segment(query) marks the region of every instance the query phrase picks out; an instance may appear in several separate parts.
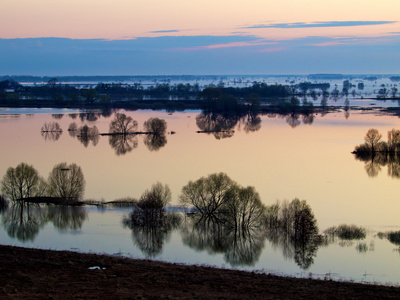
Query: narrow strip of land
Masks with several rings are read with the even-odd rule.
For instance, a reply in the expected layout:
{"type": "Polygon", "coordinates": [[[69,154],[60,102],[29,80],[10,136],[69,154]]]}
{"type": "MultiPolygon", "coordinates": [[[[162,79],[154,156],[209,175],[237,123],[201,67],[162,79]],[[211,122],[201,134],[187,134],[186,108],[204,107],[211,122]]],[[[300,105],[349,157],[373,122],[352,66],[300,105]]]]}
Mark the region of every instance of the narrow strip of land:
{"type": "Polygon", "coordinates": [[[136,260],[125,258],[91,254],[86,254],[63,251],[54,251],[4,246],[0,246],[0,299],[7,299],[158,299],[162,298],[175,299],[400,299],[400,288],[396,287],[380,286],[341,282],[290,278],[240,271],[174,264],[145,260],[136,260]]]}

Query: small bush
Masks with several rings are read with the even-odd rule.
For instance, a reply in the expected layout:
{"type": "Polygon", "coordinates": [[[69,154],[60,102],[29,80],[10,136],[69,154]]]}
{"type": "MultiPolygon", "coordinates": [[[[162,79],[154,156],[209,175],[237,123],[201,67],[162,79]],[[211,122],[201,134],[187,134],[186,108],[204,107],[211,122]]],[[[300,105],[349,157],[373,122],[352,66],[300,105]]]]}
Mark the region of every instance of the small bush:
{"type": "Polygon", "coordinates": [[[400,231],[395,231],[397,232],[389,232],[388,235],[388,240],[392,243],[396,245],[400,245],[400,231]]]}
{"type": "Polygon", "coordinates": [[[323,232],[327,235],[331,235],[339,237],[341,239],[345,240],[364,239],[366,236],[366,229],[355,225],[351,225],[343,224],[336,227],[330,227],[323,232]]]}

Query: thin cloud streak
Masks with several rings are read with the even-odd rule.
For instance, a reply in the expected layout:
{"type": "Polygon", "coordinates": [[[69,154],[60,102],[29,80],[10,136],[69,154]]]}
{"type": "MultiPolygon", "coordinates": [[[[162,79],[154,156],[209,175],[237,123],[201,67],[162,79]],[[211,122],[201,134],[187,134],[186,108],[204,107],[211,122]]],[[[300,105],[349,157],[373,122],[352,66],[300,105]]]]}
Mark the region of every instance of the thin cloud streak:
{"type": "Polygon", "coordinates": [[[178,33],[182,31],[179,30],[160,30],[156,31],[149,31],[149,33],[178,33]]]}
{"type": "Polygon", "coordinates": [[[174,49],[177,51],[192,51],[207,50],[225,48],[247,47],[251,47],[255,46],[266,45],[276,44],[278,42],[264,41],[255,41],[251,42],[235,42],[223,44],[218,44],[202,46],[198,46],[189,48],[184,48],[174,49]]]}
{"type": "Polygon", "coordinates": [[[315,22],[307,23],[303,22],[289,23],[282,23],[262,24],[246,27],[241,28],[248,29],[253,29],[274,28],[286,29],[305,28],[311,28],[334,27],[345,27],[364,26],[381,25],[398,23],[395,21],[331,21],[329,22],[315,22]]]}

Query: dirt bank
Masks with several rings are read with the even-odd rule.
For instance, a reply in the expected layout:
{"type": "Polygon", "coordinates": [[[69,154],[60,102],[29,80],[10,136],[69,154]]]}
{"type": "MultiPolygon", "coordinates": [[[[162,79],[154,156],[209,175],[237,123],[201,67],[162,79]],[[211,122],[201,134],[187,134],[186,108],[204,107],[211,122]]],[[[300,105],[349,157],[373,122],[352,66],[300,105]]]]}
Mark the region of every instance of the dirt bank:
{"type": "Polygon", "coordinates": [[[158,299],[162,298],[173,299],[339,299],[400,299],[400,288],[328,281],[288,278],[240,271],[181,265],[92,254],[85,254],[63,251],[52,251],[4,246],[0,246],[0,299],[158,299]]]}

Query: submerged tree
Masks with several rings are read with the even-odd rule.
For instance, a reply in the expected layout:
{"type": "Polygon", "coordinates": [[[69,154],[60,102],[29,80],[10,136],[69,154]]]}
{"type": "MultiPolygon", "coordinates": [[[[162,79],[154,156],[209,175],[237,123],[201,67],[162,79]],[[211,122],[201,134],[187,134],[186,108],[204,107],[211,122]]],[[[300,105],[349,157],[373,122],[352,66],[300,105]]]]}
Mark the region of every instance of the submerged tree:
{"type": "Polygon", "coordinates": [[[111,122],[110,127],[110,133],[117,134],[131,134],[137,131],[138,124],[136,120],[133,119],[133,118],[122,113],[116,113],[113,121],[111,122]]]}
{"type": "Polygon", "coordinates": [[[210,175],[207,177],[203,177],[195,181],[190,181],[187,185],[182,188],[182,193],[180,197],[180,202],[185,205],[193,205],[196,211],[206,218],[218,217],[218,215],[221,211],[221,207],[228,201],[228,191],[237,184],[224,173],[216,173],[210,175]]]}
{"type": "Polygon", "coordinates": [[[82,199],[85,187],[85,181],[83,173],[80,167],[74,163],[67,165],[66,161],[55,166],[49,175],[48,182],[49,190],[49,194],[52,196],[75,201],[82,199]]]}
{"type": "Polygon", "coordinates": [[[90,127],[88,125],[84,125],[78,129],[77,139],[81,142],[86,148],[91,141],[94,147],[97,145],[99,141],[100,135],[98,128],[96,126],[90,127]]]}
{"type": "Polygon", "coordinates": [[[153,257],[161,252],[163,245],[165,239],[170,235],[171,231],[179,226],[181,222],[181,218],[179,215],[165,212],[166,206],[171,202],[171,192],[168,186],[160,183],[156,183],[148,190],[146,190],[132,211],[128,218],[124,218],[123,223],[132,230],[132,237],[138,247],[149,257],[153,257]]]}
{"type": "Polygon", "coordinates": [[[166,134],[167,124],[165,120],[157,118],[149,118],[148,120],[144,122],[144,129],[147,133],[160,136],[166,134]]]}
{"type": "Polygon", "coordinates": [[[285,257],[293,259],[301,268],[306,269],[310,267],[319,245],[321,244],[321,238],[318,232],[317,223],[311,208],[304,199],[301,201],[297,198],[289,202],[277,203],[267,208],[266,222],[267,228],[267,237],[273,244],[278,245],[283,248],[283,252],[285,257]]]}
{"type": "Polygon", "coordinates": [[[55,122],[47,122],[42,126],[41,130],[41,134],[45,139],[46,140],[53,141],[57,141],[60,137],[63,131],[60,126],[59,123],[55,122]]]}
{"type": "Polygon", "coordinates": [[[69,125],[68,130],[68,132],[70,136],[74,138],[75,137],[77,136],[78,132],[78,127],[76,123],[74,122],[73,122],[69,125]]]}
{"type": "Polygon", "coordinates": [[[367,133],[364,138],[366,145],[370,147],[372,152],[375,152],[377,144],[378,144],[382,136],[377,129],[369,129],[367,133]]]}
{"type": "Polygon", "coordinates": [[[62,132],[62,130],[59,124],[60,123],[54,122],[45,122],[41,129],[41,132],[62,132]]]}
{"type": "Polygon", "coordinates": [[[171,192],[169,187],[158,182],[152,186],[150,190],[146,190],[139,200],[137,204],[137,208],[134,209],[131,215],[131,220],[132,224],[137,225],[142,225],[161,226],[164,221],[164,217],[165,209],[167,205],[171,200],[171,192]]]}
{"type": "Polygon", "coordinates": [[[237,124],[239,119],[235,116],[231,117],[226,117],[220,114],[211,113],[207,114],[202,113],[196,116],[196,123],[198,127],[201,131],[209,134],[213,134],[216,139],[222,139],[232,137],[234,134],[234,129],[237,124]]]}
{"type": "Polygon", "coordinates": [[[44,191],[40,190],[45,188],[44,180],[40,177],[36,169],[32,166],[25,163],[21,163],[15,168],[9,167],[5,174],[1,183],[1,190],[4,196],[14,201],[17,200],[22,200],[29,197],[36,196],[44,191]]]}
{"type": "Polygon", "coordinates": [[[144,130],[147,134],[145,138],[144,137],[144,142],[150,151],[157,151],[161,148],[165,146],[167,142],[166,136],[167,124],[165,120],[157,118],[151,118],[144,122],[144,130]]]}

